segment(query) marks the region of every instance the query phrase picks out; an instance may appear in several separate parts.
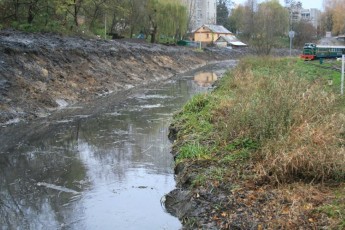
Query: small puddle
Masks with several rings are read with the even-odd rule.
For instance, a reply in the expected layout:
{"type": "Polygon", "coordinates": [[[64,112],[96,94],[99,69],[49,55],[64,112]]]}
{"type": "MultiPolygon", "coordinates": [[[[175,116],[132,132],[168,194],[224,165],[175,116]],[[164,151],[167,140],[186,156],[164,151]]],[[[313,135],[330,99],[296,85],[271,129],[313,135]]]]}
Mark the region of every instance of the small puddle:
{"type": "Polygon", "coordinates": [[[172,114],[182,107],[184,103],[196,93],[207,91],[209,85],[217,79],[212,68],[219,71],[234,66],[236,62],[232,61],[227,64],[214,65],[206,68],[208,72],[189,73],[169,81],[159,87],[140,89],[119,104],[111,95],[96,103],[101,112],[90,113],[87,107],[75,109],[76,113],[71,113],[74,109],[66,107],[66,114],[62,113],[53,120],[40,120],[27,124],[19,124],[2,128],[0,151],[0,222],[3,229],[143,229],[181,229],[181,223],[174,217],[167,213],[161,203],[162,197],[175,188],[173,165],[173,159],[170,153],[171,145],[168,139],[168,128],[172,120],[172,114]]]}

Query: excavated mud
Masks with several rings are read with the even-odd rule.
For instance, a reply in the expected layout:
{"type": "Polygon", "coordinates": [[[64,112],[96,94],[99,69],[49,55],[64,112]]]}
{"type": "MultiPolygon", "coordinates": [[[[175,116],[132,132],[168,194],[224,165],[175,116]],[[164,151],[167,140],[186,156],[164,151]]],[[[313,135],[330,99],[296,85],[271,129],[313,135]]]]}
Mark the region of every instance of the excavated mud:
{"type": "Polygon", "coordinates": [[[79,102],[91,101],[95,98],[137,86],[169,78],[177,74],[206,64],[213,61],[238,58],[248,52],[242,50],[214,49],[208,49],[201,51],[184,47],[165,46],[134,40],[112,40],[90,39],[75,37],[64,37],[53,34],[31,34],[10,30],[0,31],[0,123],[10,123],[14,121],[48,116],[57,109],[79,102]]]}

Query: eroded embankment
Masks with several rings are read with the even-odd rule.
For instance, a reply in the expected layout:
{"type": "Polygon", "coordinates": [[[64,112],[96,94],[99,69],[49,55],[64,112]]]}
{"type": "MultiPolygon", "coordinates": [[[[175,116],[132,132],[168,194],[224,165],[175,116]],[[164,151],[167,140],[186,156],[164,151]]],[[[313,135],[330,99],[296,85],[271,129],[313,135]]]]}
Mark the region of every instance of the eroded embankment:
{"type": "Polygon", "coordinates": [[[63,37],[51,34],[26,34],[19,31],[0,31],[0,123],[4,123],[16,118],[25,119],[30,119],[41,116],[47,116],[49,112],[59,107],[81,101],[86,101],[96,97],[113,92],[118,92],[139,85],[165,79],[181,72],[186,71],[211,61],[235,58],[244,53],[236,51],[217,52],[213,51],[196,51],[192,49],[148,44],[143,42],[115,41],[69,37],[63,37]]]}

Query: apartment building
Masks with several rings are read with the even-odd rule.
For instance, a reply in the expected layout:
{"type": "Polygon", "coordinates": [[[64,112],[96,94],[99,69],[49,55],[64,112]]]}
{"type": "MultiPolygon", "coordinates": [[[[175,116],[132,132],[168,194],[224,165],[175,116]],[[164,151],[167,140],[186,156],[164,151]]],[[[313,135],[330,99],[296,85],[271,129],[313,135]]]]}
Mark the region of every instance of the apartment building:
{"type": "Polygon", "coordinates": [[[316,28],[320,25],[321,11],[317,9],[313,8],[309,9],[302,9],[301,12],[301,20],[305,20],[308,21],[316,28]]]}
{"type": "Polygon", "coordinates": [[[315,28],[318,28],[319,24],[320,26],[321,11],[317,9],[313,8],[310,9],[296,8],[294,9],[293,9],[291,17],[292,21],[297,22],[302,20],[310,22],[315,28]]]}
{"type": "Polygon", "coordinates": [[[205,24],[216,24],[217,1],[218,0],[182,0],[183,3],[187,6],[189,15],[188,30],[192,31],[196,29],[205,24]]]}

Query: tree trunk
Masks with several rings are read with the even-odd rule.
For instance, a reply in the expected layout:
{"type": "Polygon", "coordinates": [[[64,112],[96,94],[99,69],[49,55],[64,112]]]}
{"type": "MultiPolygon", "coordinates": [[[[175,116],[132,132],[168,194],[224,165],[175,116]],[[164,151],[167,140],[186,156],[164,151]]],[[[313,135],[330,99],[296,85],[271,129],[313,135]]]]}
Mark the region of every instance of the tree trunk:
{"type": "Polygon", "coordinates": [[[77,0],[74,0],[74,18],[75,24],[78,28],[79,25],[78,24],[78,11],[77,0]]]}
{"type": "Polygon", "coordinates": [[[155,43],[156,41],[157,27],[158,26],[154,26],[152,31],[151,34],[151,43],[155,43]]]}
{"type": "Polygon", "coordinates": [[[19,0],[16,0],[14,3],[14,17],[15,21],[18,21],[19,17],[19,14],[18,16],[19,12],[19,4],[20,6],[19,0]]]}
{"type": "Polygon", "coordinates": [[[32,22],[34,18],[33,9],[33,7],[32,2],[29,6],[28,11],[28,15],[27,22],[28,24],[32,24],[32,22]]]}

